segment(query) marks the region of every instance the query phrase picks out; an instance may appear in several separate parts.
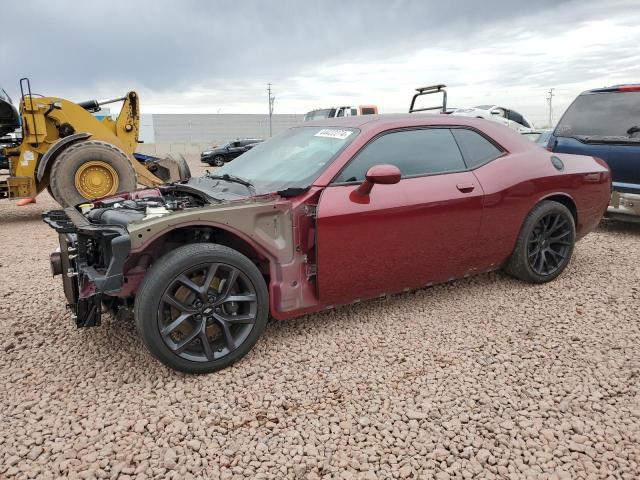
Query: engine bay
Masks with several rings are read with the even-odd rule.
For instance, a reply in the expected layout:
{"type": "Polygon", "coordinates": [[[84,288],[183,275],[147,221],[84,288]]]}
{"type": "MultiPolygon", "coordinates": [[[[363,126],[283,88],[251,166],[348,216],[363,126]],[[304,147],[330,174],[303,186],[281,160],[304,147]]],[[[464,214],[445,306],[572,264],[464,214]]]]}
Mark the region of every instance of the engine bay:
{"type": "Polygon", "coordinates": [[[131,223],[163,216],[176,211],[200,207],[213,203],[220,203],[220,201],[211,197],[205,193],[189,187],[188,184],[175,184],[152,189],[146,189],[118,195],[86,204],[81,204],[79,208],[88,220],[96,224],[126,226],[131,223]]]}

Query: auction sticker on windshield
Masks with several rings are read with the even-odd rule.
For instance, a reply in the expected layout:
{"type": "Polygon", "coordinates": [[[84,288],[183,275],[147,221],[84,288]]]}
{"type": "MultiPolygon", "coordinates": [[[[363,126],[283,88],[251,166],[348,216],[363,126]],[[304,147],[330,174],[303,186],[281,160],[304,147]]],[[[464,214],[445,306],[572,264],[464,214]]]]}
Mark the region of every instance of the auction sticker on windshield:
{"type": "Polygon", "coordinates": [[[322,129],[317,133],[313,136],[344,140],[354,132],[348,130],[334,129],[322,129]]]}

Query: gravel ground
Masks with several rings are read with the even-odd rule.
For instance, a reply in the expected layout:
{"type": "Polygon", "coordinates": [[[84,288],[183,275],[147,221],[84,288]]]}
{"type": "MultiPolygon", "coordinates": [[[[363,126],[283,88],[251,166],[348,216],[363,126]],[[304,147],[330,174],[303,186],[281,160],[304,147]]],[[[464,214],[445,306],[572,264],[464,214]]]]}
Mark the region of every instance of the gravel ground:
{"type": "Polygon", "coordinates": [[[21,208],[0,201],[0,416],[0,478],[283,478],[297,479],[478,478],[544,478],[640,478],[640,269],[640,226],[606,223],[579,243],[570,267],[557,281],[541,286],[530,286],[497,273],[271,325],[254,350],[234,367],[208,376],[186,376],[169,370],[147,355],[131,323],[106,319],[98,329],[77,329],[65,309],[60,280],[51,278],[47,257],[56,244],[55,233],[39,221],[41,213],[55,205],[44,195],[36,205],[21,208]]]}

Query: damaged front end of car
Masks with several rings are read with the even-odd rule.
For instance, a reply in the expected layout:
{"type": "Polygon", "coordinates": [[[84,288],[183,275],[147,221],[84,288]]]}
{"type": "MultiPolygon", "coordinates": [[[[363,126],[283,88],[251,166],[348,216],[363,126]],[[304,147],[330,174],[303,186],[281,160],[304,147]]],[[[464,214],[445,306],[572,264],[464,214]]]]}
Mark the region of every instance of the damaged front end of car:
{"type": "Polygon", "coordinates": [[[120,194],[62,210],[53,210],[43,215],[43,220],[58,232],[60,247],[49,256],[53,275],[61,275],[68,307],[72,310],[77,327],[99,326],[102,313],[109,312],[119,318],[132,316],[138,288],[150,268],[165,255],[182,245],[190,243],[215,243],[235,249],[252,260],[264,274],[277,279],[278,298],[292,310],[301,303],[300,262],[304,261],[304,252],[294,252],[293,219],[288,192],[253,195],[243,183],[222,181],[213,177],[191,178],[188,182],[120,194]],[[280,293],[280,284],[287,285],[296,285],[280,293]],[[289,273],[280,273],[283,265],[289,273]]]}
{"type": "Polygon", "coordinates": [[[49,256],[53,276],[61,275],[68,307],[73,311],[75,321],[78,327],[99,326],[105,299],[119,294],[126,281],[124,273],[125,265],[131,250],[131,243],[128,227],[132,224],[159,217],[178,211],[220,202],[203,191],[188,184],[176,184],[154,189],[147,189],[126,193],[65,209],[49,211],[43,215],[43,221],[58,232],[60,247],[49,256]]]}
{"type": "Polygon", "coordinates": [[[51,270],[54,276],[61,275],[68,307],[73,311],[75,321],[78,327],[88,327],[100,325],[103,296],[118,292],[123,286],[123,266],[129,254],[131,244],[129,234],[124,226],[114,225],[93,225],[76,208],[70,207],[63,210],[53,210],[43,215],[43,220],[58,232],[60,247],[50,255],[51,270]]]}

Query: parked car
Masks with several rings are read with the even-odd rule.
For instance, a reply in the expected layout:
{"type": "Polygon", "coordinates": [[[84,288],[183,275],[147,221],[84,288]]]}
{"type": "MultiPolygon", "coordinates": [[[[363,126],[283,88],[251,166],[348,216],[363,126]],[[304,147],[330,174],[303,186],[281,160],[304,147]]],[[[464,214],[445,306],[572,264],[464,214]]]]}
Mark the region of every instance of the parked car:
{"type": "Polygon", "coordinates": [[[521,114],[511,109],[495,105],[481,105],[474,107],[460,108],[451,113],[455,115],[467,116],[491,120],[511,128],[516,131],[522,133],[535,131],[533,123],[521,114]]]}
{"type": "Polygon", "coordinates": [[[249,150],[259,143],[263,142],[263,139],[238,139],[223,145],[201,153],[201,161],[210,165],[219,167],[230,161],[249,150]]]}
{"type": "Polygon", "coordinates": [[[578,96],[563,115],[548,141],[547,148],[551,151],[561,153],[571,153],[595,156],[603,159],[609,166],[612,172],[613,188],[607,217],[620,220],[640,222],[640,84],[629,84],[591,90],[584,92],[578,96]]]}
{"type": "Polygon", "coordinates": [[[304,120],[307,121],[318,120],[330,118],[336,118],[349,116],[368,115],[378,114],[378,108],[374,105],[363,105],[361,106],[345,106],[330,108],[313,110],[307,113],[304,120]]]}
{"type": "Polygon", "coordinates": [[[549,139],[552,133],[552,130],[546,129],[538,130],[527,132],[522,132],[523,137],[543,147],[546,147],[549,139]]]}
{"type": "Polygon", "coordinates": [[[310,123],[285,131],[215,172],[189,181],[131,193],[45,214],[44,220],[59,233],[60,249],[51,255],[52,271],[62,275],[65,294],[79,327],[99,325],[103,309],[132,314],[145,345],[154,356],[172,368],[187,372],[210,372],[229,365],[246,354],[262,334],[269,315],[280,320],[384,295],[423,287],[504,267],[513,276],[535,284],[555,279],[569,263],[575,242],[596,227],[609,202],[611,175],[604,161],[592,157],[550,153],[495,122],[445,115],[396,115],[367,118],[358,116],[310,123]]]}

